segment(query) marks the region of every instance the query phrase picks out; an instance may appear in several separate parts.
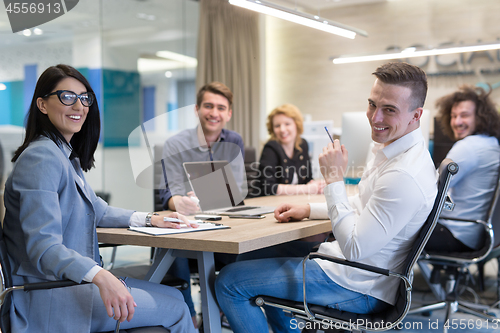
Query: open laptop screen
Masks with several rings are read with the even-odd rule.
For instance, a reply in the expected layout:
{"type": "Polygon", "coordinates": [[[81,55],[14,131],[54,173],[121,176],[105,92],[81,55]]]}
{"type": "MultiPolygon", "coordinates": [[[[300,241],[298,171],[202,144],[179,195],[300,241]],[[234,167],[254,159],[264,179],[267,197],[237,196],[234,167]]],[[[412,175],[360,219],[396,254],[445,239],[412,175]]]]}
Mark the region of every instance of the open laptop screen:
{"type": "Polygon", "coordinates": [[[195,194],[201,202],[199,204],[202,211],[206,211],[216,209],[230,207],[242,204],[243,198],[235,180],[230,164],[226,161],[203,161],[199,162],[184,162],[183,165],[188,179],[195,194]]]}

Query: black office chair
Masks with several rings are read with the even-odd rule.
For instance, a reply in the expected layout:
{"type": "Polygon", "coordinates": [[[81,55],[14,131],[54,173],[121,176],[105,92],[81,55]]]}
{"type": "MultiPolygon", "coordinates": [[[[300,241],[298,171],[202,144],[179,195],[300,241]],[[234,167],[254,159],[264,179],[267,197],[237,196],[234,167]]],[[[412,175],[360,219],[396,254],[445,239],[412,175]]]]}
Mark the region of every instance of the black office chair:
{"type": "MultiPolygon", "coordinates": [[[[490,218],[491,224],[493,231],[494,238],[493,243],[493,247],[489,254],[482,260],[477,263],[478,273],[478,286],[480,291],[484,291],[484,267],[487,262],[493,259],[497,259],[497,286],[496,284],[497,302],[492,306],[496,306],[500,304],[500,209],[494,209],[490,218]]],[[[496,186],[500,187],[500,183],[496,186]]],[[[500,200],[498,197],[497,200],[500,200]]],[[[500,171],[499,174],[500,177],[500,171]]],[[[495,204],[498,205],[498,203],[495,204]]]]}
{"type": "MultiPolygon", "coordinates": [[[[0,280],[1,286],[0,295],[0,332],[5,333],[11,333],[10,318],[11,298],[12,292],[27,292],[33,290],[37,290],[59,288],[78,285],[78,283],[70,280],[66,280],[26,284],[18,286],[13,286],[11,275],[11,270],[5,242],[3,238],[3,229],[0,227],[0,280]]],[[[162,327],[144,327],[126,330],[120,330],[120,333],[168,333],[169,331],[162,327]]]]}
{"type": "Polygon", "coordinates": [[[450,180],[452,175],[457,173],[458,169],[457,164],[450,160],[446,160],[441,163],[438,187],[438,193],[431,211],[408,255],[402,272],[395,272],[385,269],[317,253],[310,253],[303,261],[303,269],[305,278],[306,264],[308,260],[318,258],[388,276],[394,276],[401,279],[395,305],[381,312],[372,314],[356,314],[307,303],[306,286],[306,279],[304,278],[304,302],[297,302],[266,296],[259,296],[254,300],[258,306],[270,306],[279,308],[294,317],[310,322],[319,329],[324,329],[325,322],[331,323],[335,326],[351,331],[374,330],[386,330],[396,327],[405,317],[410,307],[412,286],[412,270],[431,234],[437,222],[439,216],[445,204],[450,180]]]}
{"type": "MultiPolygon", "coordinates": [[[[460,300],[461,291],[470,279],[469,266],[473,264],[478,264],[484,261],[490,254],[495,243],[494,238],[494,231],[500,235],[500,205],[498,202],[500,199],[500,173],[498,175],[496,188],[489,207],[486,221],[478,220],[454,219],[446,219],[449,220],[478,223],[484,227],[482,238],[484,240],[482,248],[478,250],[467,252],[437,252],[425,250],[417,263],[423,276],[437,300],[437,303],[414,308],[409,311],[410,314],[415,314],[422,313],[426,314],[434,310],[442,309],[446,309],[445,322],[449,319],[454,312],[461,312],[476,316],[491,321],[496,321],[497,318],[489,314],[490,307],[485,305],[480,305],[460,300]],[[441,281],[441,271],[445,271],[445,280],[441,281]]],[[[446,333],[447,329],[445,326],[444,330],[446,333]]]]}
{"type": "Polygon", "coordinates": [[[256,152],[255,148],[249,146],[245,146],[244,149],[245,150],[244,163],[246,175],[247,187],[248,192],[246,198],[252,198],[260,196],[261,194],[259,179],[259,162],[257,161],[256,152]]]}

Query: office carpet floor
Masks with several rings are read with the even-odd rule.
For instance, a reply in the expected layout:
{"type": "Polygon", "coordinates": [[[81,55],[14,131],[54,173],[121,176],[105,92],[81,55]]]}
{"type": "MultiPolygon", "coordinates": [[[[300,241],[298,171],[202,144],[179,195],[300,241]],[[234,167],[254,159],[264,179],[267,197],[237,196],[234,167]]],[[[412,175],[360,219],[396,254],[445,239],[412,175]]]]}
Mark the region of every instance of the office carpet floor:
{"type": "MultiPolygon", "coordinates": [[[[420,315],[408,315],[400,326],[402,329],[395,329],[391,331],[410,333],[425,332],[434,333],[442,332],[444,323],[445,314],[444,310],[436,310],[426,316],[420,315]]],[[[492,260],[485,265],[485,290],[481,292],[474,286],[471,287],[472,291],[465,291],[462,297],[468,301],[489,305],[494,304],[497,300],[497,275],[498,267],[496,260],[492,260]],[[477,296],[477,300],[474,299],[474,292],[477,296]]],[[[114,269],[120,273],[130,271],[128,268],[135,265],[141,265],[146,268],[149,263],[150,253],[150,248],[134,246],[118,246],[116,252],[116,256],[114,264],[114,269]]],[[[451,316],[454,321],[450,321],[450,328],[448,332],[452,333],[457,332],[478,332],[483,333],[496,332],[500,332],[500,324],[492,324],[467,314],[456,313],[451,316]]],[[[433,303],[435,299],[417,267],[416,267],[412,296],[412,308],[420,305],[433,303]]],[[[201,301],[198,285],[192,285],[192,296],[197,312],[201,314],[201,301]]],[[[101,251],[105,265],[109,263],[111,259],[112,248],[102,248],[101,251]]],[[[141,278],[145,273],[145,269],[136,269],[130,274],[134,277],[141,278]]],[[[500,310],[498,306],[488,311],[500,319],[500,310]]],[[[477,273],[474,266],[471,269],[472,276],[476,277],[477,273]]],[[[233,332],[229,329],[223,328],[221,333],[228,333],[233,332]]],[[[323,333],[320,329],[317,333],[323,333]]]]}

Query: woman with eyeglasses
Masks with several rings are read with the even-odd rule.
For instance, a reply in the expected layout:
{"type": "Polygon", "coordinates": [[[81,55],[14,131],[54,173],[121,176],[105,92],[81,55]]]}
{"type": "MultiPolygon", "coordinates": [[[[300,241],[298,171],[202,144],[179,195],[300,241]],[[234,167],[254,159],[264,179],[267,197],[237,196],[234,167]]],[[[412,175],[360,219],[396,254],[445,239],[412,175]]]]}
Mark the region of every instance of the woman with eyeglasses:
{"type": "MultiPolygon", "coordinates": [[[[92,283],[63,288],[25,292],[17,291],[12,292],[11,319],[12,332],[99,332],[115,330],[116,320],[122,322],[121,329],[148,326],[163,326],[173,332],[194,332],[190,314],[181,294],[178,290],[167,286],[129,278],[123,282],[101,267],[96,227],[123,227],[148,225],[174,228],[179,226],[151,213],[141,213],[109,206],[93,192],[82,173],[94,167],[94,153],[97,147],[100,131],[99,109],[93,91],[85,77],[74,68],[66,65],[56,65],[45,70],[38,80],[27,117],[25,141],[17,150],[12,160],[15,164],[5,186],[5,199],[6,213],[3,225],[4,235],[11,264],[13,285],[68,279],[79,283],[85,281],[92,283]]],[[[189,225],[185,216],[173,212],[169,217],[177,217],[189,225]]]]}

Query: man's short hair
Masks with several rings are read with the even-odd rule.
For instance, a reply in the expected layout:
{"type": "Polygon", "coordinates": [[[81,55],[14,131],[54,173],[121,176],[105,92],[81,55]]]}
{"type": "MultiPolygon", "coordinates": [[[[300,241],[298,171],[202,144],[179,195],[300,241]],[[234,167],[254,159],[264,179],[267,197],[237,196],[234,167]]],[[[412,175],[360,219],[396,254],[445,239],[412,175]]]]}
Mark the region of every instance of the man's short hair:
{"type": "Polygon", "coordinates": [[[224,84],[220,82],[215,81],[205,85],[201,88],[200,89],[197,94],[197,101],[196,103],[198,107],[198,109],[201,105],[203,98],[205,92],[211,92],[211,93],[220,95],[224,97],[228,100],[229,105],[228,105],[230,110],[232,107],[233,98],[233,94],[229,88],[224,84]]]}
{"type": "Polygon", "coordinates": [[[452,139],[455,139],[453,131],[451,127],[451,109],[457,104],[464,101],[472,101],[475,105],[475,132],[472,134],[486,134],[484,135],[499,137],[500,133],[500,117],[494,103],[490,97],[491,89],[487,92],[482,88],[469,85],[461,85],[458,90],[448,95],[439,98],[436,102],[436,107],[438,110],[437,118],[440,123],[442,129],[445,134],[452,139]]]}
{"type": "Polygon", "coordinates": [[[407,87],[411,89],[411,109],[408,111],[412,111],[417,108],[424,106],[428,87],[426,73],[421,68],[404,62],[390,62],[392,63],[387,63],[379,67],[372,74],[376,76],[378,79],[384,83],[407,87]]]}

